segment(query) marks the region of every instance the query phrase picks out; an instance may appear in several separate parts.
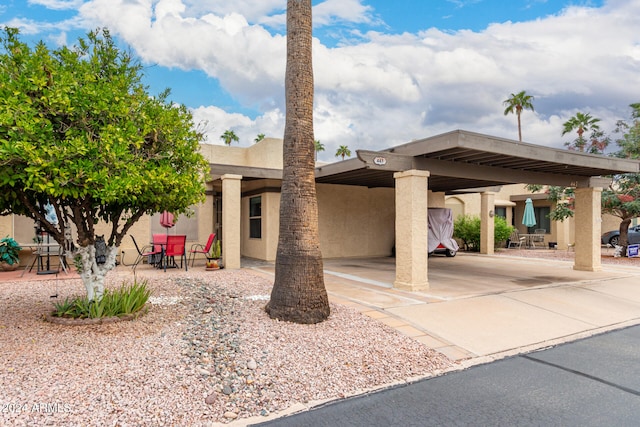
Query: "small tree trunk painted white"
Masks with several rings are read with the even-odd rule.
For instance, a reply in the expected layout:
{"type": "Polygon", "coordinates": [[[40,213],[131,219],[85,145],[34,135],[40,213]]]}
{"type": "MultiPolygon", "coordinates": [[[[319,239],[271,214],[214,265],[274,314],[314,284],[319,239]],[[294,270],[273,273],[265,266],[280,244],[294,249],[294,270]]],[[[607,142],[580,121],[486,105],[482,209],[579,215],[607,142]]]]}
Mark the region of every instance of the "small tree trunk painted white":
{"type": "Polygon", "coordinates": [[[79,247],[74,254],[75,256],[79,255],[81,259],[81,266],[80,276],[87,291],[87,296],[89,300],[100,300],[104,292],[104,283],[106,274],[115,267],[115,261],[118,248],[114,246],[108,246],[106,253],[106,262],[103,264],[97,264],[95,258],[95,245],[89,245],[85,247],[79,247]]]}

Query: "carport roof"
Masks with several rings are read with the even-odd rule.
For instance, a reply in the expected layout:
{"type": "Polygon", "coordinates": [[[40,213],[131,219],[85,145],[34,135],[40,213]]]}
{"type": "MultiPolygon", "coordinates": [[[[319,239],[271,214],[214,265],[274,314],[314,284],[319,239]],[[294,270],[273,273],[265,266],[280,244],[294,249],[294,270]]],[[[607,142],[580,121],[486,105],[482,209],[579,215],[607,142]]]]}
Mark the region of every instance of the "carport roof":
{"type": "Polygon", "coordinates": [[[638,161],[594,155],[574,151],[555,149],[466,131],[459,130],[415,141],[378,152],[358,150],[358,158],[322,166],[316,168],[316,183],[355,185],[373,187],[395,187],[394,172],[412,169],[426,170],[430,172],[429,187],[432,191],[450,193],[468,190],[475,191],[482,187],[518,183],[541,184],[579,187],[594,185],[591,178],[622,173],[638,173],[640,169],[638,161]]]}

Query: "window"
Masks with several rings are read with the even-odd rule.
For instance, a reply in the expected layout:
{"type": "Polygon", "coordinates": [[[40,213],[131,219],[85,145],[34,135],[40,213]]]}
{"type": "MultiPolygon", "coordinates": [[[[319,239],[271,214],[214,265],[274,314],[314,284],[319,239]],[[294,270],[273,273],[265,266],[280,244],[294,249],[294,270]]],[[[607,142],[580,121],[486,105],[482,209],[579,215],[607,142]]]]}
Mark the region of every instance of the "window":
{"type": "Polygon", "coordinates": [[[261,196],[251,197],[249,201],[249,216],[250,228],[249,237],[259,239],[261,238],[261,196]]]}
{"type": "Polygon", "coordinates": [[[193,216],[189,217],[183,214],[176,217],[176,221],[174,227],[168,229],[163,227],[160,223],[161,213],[154,214],[151,219],[151,233],[156,234],[187,235],[187,240],[198,241],[198,208],[194,206],[191,207],[195,214],[193,216]]]}
{"type": "Polygon", "coordinates": [[[496,206],[495,209],[495,216],[497,217],[501,217],[506,219],[507,211],[506,207],[500,207],[496,206]]]}
{"type": "Polygon", "coordinates": [[[546,229],[545,234],[550,234],[551,225],[551,221],[548,217],[550,213],[550,207],[534,207],[534,211],[536,220],[536,224],[534,227],[530,227],[528,230],[529,233],[533,233],[537,229],[546,229]]]}

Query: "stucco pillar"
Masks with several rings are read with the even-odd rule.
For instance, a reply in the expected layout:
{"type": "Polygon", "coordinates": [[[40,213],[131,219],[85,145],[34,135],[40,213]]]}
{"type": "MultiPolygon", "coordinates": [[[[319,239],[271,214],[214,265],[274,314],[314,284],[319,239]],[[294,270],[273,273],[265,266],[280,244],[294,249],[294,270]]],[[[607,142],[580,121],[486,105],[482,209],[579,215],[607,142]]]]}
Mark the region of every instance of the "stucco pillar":
{"type": "Polygon", "coordinates": [[[428,183],[429,171],[411,170],[394,174],[395,181],[396,215],[395,225],[396,239],[396,276],[394,284],[394,288],[413,291],[425,290],[429,288],[428,279],[428,250],[427,241],[428,231],[427,227],[428,205],[428,183]]]}
{"type": "Polygon", "coordinates": [[[241,238],[241,175],[226,174],[221,176],[222,184],[222,204],[223,208],[222,215],[222,225],[223,229],[222,244],[222,252],[223,264],[225,268],[234,269],[239,269],[241,266],[240,256],[241,238]]]}
{"type": "Polygon", "coordinates": [[[597,187],[593,188],[575,188],[575,258],[574,269],[586,271],[599,271],[602,269],[601,264],[601,250],[600,246],[601,224],[601,198],[602,188],[597,187]]]}
{"type": "Polygon", "coordinates": [[[494,221],[495,211],[495,192],[483,192],[481,195],[481,224],[480,247],[480,254],[494,254],[495,237],[495,225],[494,221]]]}

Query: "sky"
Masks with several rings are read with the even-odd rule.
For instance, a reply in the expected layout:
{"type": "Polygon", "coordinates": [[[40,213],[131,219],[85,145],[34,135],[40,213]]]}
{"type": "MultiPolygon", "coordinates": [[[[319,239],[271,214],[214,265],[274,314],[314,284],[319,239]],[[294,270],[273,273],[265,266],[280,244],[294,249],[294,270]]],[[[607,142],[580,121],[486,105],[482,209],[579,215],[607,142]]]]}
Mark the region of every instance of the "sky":
{"type": "MultiPolygon", "coordinates": [[[[630,104],[640,101],[640,0],[313,0],[314,43],[313,56],[315,87],[314,110],[314,135],[326,148],[318,155],[320,161],[336,161],[336,148],[377,150],[459,129],[518,140],[516,115],[504,115],[504,100],[523,90],[533,97],[534,110],[522,113],[523,141],[560,149],[575,136],[562,134],[563,123],[580,111],[601,119],[601,128],[610,133],[619,119],[630,119],[630,104]]],[[[186,105],[207,135],[206,143],[223,144],[220,135],[230,128],[240,137],[239,146],[250,146],[258,134],[282,139],[285,119],[284,76],[286,61],[286,0],[4,0],[0,7],[0,25],[20,28],[23,39],[33,42],[42,40],[53,48],[72,43],[92,29],[107,27],[122,48],[131,50],[144,67],[144,81],[153,95],[170,87],[172,101],[186,105]]]]}

